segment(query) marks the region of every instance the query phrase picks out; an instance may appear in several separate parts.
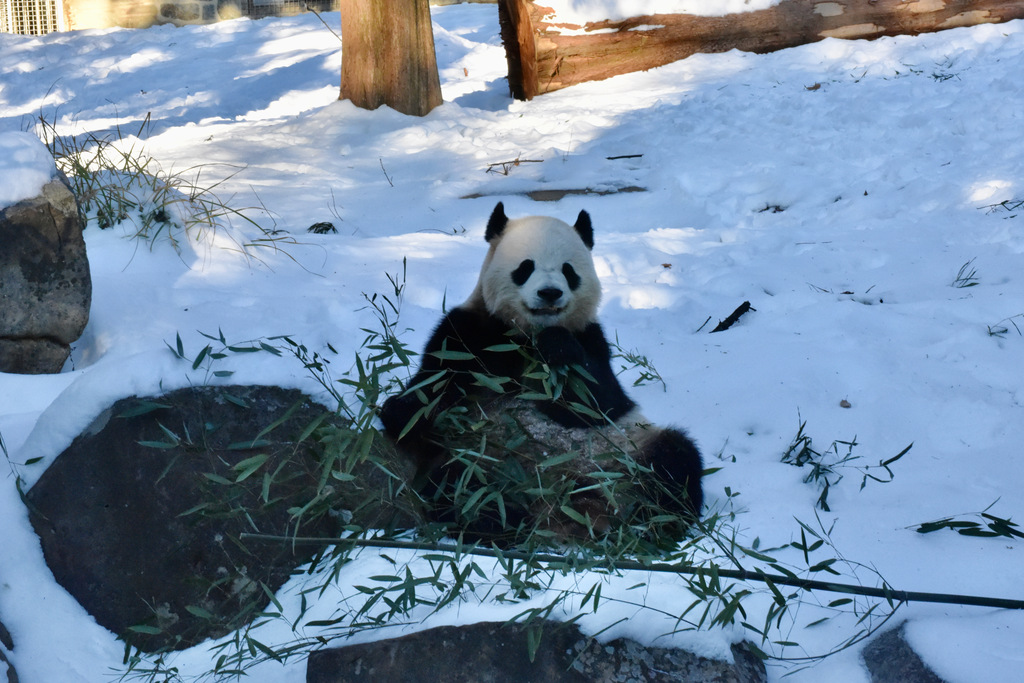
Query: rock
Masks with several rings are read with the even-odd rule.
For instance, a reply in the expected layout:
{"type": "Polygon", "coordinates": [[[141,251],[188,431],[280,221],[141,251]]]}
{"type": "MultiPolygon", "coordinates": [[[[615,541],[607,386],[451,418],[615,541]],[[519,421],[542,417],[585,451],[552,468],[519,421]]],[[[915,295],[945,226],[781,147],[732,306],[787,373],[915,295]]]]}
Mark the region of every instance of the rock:
{"type": "Polygon", "coordinates": [[[0,211],[0,317],[0,372],[35,374],[59,372],[70,354],[70,344],[80,336],[88,320],[91,301],[91,281],[78,204],[63,176],[58,175],[45,185],[38,197],[18,202],[0,211]]]}
{"type": "Polygon", "coordinates": [[[863,650],[862,657],[870,673],[872,683],[944,683],[942,679],[932,672],[918,655],[913,651],[904,638],[902,626],[885,632],[873,639],[863,650]]]}
{"type": "Polygon", "coordinates": [[[146,652],[186,648],[207,638],[222,636],[250,621],[297,567],[310,559],[317,547],[243,540],[242,532],[278,535],[337,536],[339,507],[346,506],[360,518],[385,525],[382,514],[394,515],[394,507],[362,505],[364,499],[380,500],[387,485],[379,468],[365,463],[366,474],[350,483],[338,481],[334,496],[323,496],[300,519],[292,513],[317,497],[319,474],[319,440],[296,441],[301,432],[328,411],[294,389],[239,387],[193,387],[150,399],[123,399],[109,408],[52,463],[26,495],[32,523],[41,539],[46,560],[56,579],[100,624],[146,652]]]}
{"type": "Polygon", "coordinates": [[[361,681],[414,680],[420,683],[521,683],[553,681],[601,681],[607,683],[642,681],[649,683],[762,683],[766,680],[765,665],[743,644],[733,645],[734,663],[705,659],[683,650],[645,647],[634,641],[620,639],[601,644],[583,635],[575,624],[544,623],[539,646],[531,663],[528,648],[528,628],[524,625],[493,622],[460,627],[440,627],[398,638],[313,652],[308,659],[306,683],[345,683],[361,681]]]}

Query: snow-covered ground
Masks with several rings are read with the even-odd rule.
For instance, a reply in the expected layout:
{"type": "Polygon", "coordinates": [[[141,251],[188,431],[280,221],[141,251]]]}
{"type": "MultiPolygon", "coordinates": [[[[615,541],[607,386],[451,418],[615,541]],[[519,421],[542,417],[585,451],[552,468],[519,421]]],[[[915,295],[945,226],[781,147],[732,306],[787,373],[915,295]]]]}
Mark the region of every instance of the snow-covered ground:
{"type": "MultiPolygon", "coordinates": [[[[220,328],[231,343],[285,334],[317,350],[329,344],[350,360],[374,320],[361,294],[391,291],[388,277],[409,264],[401,327],[413,348],[423,344],[443,306],[469,295],[484,253],[483,224],[497,199],[511,215],[550,214],[571,222],[582,208],[594,217],[597,267],[606,291],[601,320],[621,345],[646,355],[665,379],[630,391],[654,422],[686,426],[718,472],[705,479],[706,498],[714,510],[734,510],[742,544],[774,549],[800,539],[800,524],[827,529],[841,557],[842,580],[877,585],[872,569],[897,589],[1024,599],[1020,538],[972,538],[944,530],[919,535],[916,524],[949,517],[982,522],[977,512],[1024,520],[1024,336],[1024,217],[1008,209],[1024,198],[1024,21],[868,42],[831,40],[773,54],[699,55],[665,67],[559,91],[526,103],[509,100],[495,6],[465,5],[432,10],[444,105],[422,119],[337,101],[341,44],[314,15],[200,27],[89,31],[33,37],[0,34],[0,135],[32,129],[40,113],[64,132],[140,131],[147,151],[170,173],[201,166],[201,185],[231,176],[215,189],[220,198],[297,241],[247,260],[230,246],[259,236],[243,223],[184,243],[180,254],[160,240],[153,248],[124,238],[130,227],[86,230],[94,286],[92,318],[64,373],[53,376],[0,375],[0,431],[12,464],[0,484],[0,615],[17,644],[10,655],[24,683],[106,680],[120,668],[124,648],[51,580],[15,485],[15,472],[29,485],[99,410],[117,398],[218,379],[175,359],[165,345],[179,335],[193,354],[220,328]],[[817,450],[856,438],[856,464],[875,465],[913,444],[884,485],[852,471],[828,492],[829,513],[814,509],[820,491],[780,458],[804,422],[817,450]],[[538,203],[520,193],[536,189],[615,190],[629,185],[647,190],[538,203]],[[746,299],[756,309],[723,334],[708,331],[746,299]],[[320,220],[334,223],[338,234],[306,234],[320,220]]],[[[915,649],[949,683],[1017,680],[1024,660],[1024,612],[914,603],[897,612],[915,649]]],[[[605,587],[602,608],[581,623],[592,631],[628,617],[601,637],[621,636],[721,654],[745,629],[665,636],[673,622],[611,600],[642,581],[648,602],[670,612],[690,603],[680,578],[632,574],[605,587]]],[[[857,616],[842,616],[809,629],[805,625],[831,613],[816,606],[841,596],[813,596],[772,638],[800,646],[762,645],[784,658],[824,653],[858,631],[857,616]]],[[[259,354],[222,360],[231,381],[317,388],[294,360],[259,354]]],[[[868,680],[856,646],[786,680],[856,683],[868,680]]],[[[366,552],[315,609],[330,615],[360,576],[378,573],[385,562],[366,552]]],[[[465,604],[451,608],[425,625],[511,617],[523,607],[465,604]]],[[[250,681],[302,681],[302,663],[255,668],[250,681]]],[[[208,648],[199,645],[174,661],[187,678],[211,667],[208,648]]],[[[792,547],[773,553],[792,567],[804,566],[802,553],[792,547]]],[[[754,597],[748,618],[760,624],[768,598],[754,597]]],[[[269,626],[260,640],[291,637],[286,627],[269,626]]],[[[773,681],[796,665],[768,662],[773,681]]],[[[1,184],[13,184],[11,164],[0,160],[1,184]]],[[[294,582],[280,598],[294,606],[294,582]]]]}

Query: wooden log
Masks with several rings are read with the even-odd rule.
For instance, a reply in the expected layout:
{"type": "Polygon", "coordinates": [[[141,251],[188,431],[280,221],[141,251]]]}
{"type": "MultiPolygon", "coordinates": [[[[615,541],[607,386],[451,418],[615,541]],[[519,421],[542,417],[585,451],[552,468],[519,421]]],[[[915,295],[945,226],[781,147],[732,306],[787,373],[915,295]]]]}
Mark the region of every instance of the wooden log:
{"type": "Polygon", "coordinates": [[[562,23],[541,0],[499,0],[499,20],[509,68],[509,84],[512,97],[525,99],[587,81],[653,68],[699,53],[716,53],[735,49],[763,53],[814,42],[830,37],[850,39],[916,34],[984,23],[998,23],[1024,17],[1024,0],[783,0],[772,8],[717,17],[676,14],[656,14],[615,21],[596,21],[582,26],[562,23]]]}
{"type": "Polygon", "coordinates": [[[341,99],[348,99],[358,106],[370,110],[385,104],[402,113],[423,116],[442,103],[428,0],[404,0],[400,2],[383,2],[379,0],[340,0],[342,34],[341,99]]]}

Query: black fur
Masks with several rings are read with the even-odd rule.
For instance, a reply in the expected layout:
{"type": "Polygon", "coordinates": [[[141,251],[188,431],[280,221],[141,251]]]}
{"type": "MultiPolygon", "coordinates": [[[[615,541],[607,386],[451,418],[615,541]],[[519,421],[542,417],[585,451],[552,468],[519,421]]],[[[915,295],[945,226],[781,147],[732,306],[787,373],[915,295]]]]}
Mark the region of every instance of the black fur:
{"type": "MultiPolygon", "coordinates": [[[[434,417],[461,401],[486,391],[476,383],[471,373],[476,372],[493,377],[509,377],[522,385],[530,354],[535,353],[551,367],[571,370],[572,366],[580,366],[589,377],[579,375],[590,396],[563,396],[560,401],[539,402],[538,406],[547,416],[566,427],[591,426],[606,422],[574,411],[566,405],[566,400],[592,405],[609,420],[617,420],[636,406],[621,387],[612,368],[609,346],[600,325],[594,321],[578,334],[563,327],[546,327],[536,337],[536,348],[525,347],[527,357],[518,351],[488,350],[511,341],[508,326],[487,313],[458,307],[445,316],[426,345],[419,370],[407,385],[424,393],[427,404],[438,401],[430,413],[420,417],[400,441],[401,446],[415,457],[421,469],[433,466],[445,454],[438,451],[437,440],[431,432],[434,417]],[[434,355],[441,351],[471,353],[472,359],[443,359],[434,355]],[[443,378],[428,381],[443,372],[443,378]]],[[[381,417],[388,435],[397,440],[414,416],[426,403],[413,391],[389,398],[382,408],[381,417]]]]}
{"type": "Polygon", "coordinates": [[[495,237],[500,235],[509,221],[504,211],[503,202],[498,202],[493,210],[486,227],[485,234],[485,239],[488,243],[495,237]]]}
{"type": "Polygon", "coordinates": [[[533,273],[535,269],[535,264],[533,260],[526,259],[511,273],[511,279],[517,286],[522,287],[533,273]]]}
{"type": "Polygon", "coordinates": [[[581,210],[574,227],[588,249],[592,249],[594,245],[594,240],[592,224],[589,214],[585,210],[581,210]]]}
{"type": "Polygon", "coordinates": [[[574,291],[579,288],[582,280],[570,263],[565,263],[562,268],[562,272],[571,290],[574,291]]]}

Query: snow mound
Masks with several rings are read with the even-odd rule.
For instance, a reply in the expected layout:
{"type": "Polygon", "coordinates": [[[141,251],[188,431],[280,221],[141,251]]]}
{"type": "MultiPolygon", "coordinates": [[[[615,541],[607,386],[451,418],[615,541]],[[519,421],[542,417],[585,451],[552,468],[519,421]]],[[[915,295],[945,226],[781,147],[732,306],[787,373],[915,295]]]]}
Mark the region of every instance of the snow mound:
{"type": "Polygon", "coordinates": [[[54,176],[55,168],[53,159],[46,147],[35,135],[25,132],[0,132],[0,209],[5,208],[22,200],[31,198],[40,194],[41,188],[54,176]]]}

